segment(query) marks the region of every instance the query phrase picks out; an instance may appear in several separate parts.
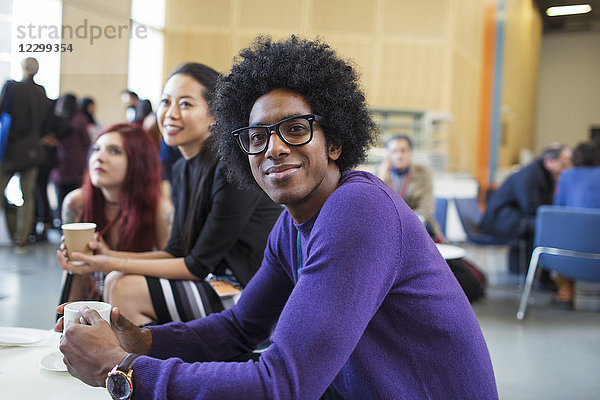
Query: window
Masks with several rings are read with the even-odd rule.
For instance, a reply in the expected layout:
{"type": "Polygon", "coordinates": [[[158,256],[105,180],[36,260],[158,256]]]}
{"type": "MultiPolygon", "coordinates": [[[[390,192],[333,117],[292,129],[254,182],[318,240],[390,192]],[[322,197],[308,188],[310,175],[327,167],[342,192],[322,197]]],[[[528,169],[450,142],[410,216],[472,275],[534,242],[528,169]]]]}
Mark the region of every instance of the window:
{"type": "Polygon", "coordinates": [[[129,55],[128,88],[137,93],[140,97],[149,99],[152,103],[155,111],[162,91],[163,39],[163,34],[165,14],[165,0],[132,0],[131,17],[135,24],[142,24],[146,26],[147,34],[145,38],[139,38],[134,35],[130,40],[129,55]]]}
{"type": "Polygon", "coordinates": [[[40,65],[40,69],[34,80],[45,87],[48,97],[53,98],[58,97],[59,91],[60,69],[60,52],[24,52],[27,48],[26,44],[60,44],[60,39],[48,39],[48,27],[52,26],[60,28],[62,20],[62,2],[57,0],[31,0],[25,1],[5,0],[0,8],[0,77],[3,83],[6,79],[21,80],[21,74],[20,61],[26,57],[35,57],[40,65]]]}
{"type": "MultiPolygon", "coordinates": [[[[53,98],[58,97],[59,91],[60,67],[60,53],[54,52],[26,53],[21,50],[28,50],[25,45],[38,43],[51,44],[60,44],[60,39],[47,39],[47,35],[39,36],[40,29],[47,29],[49,25],[60,27],[62,20],[62,3],[58,0],[31,0],[25,1],[5,0],[0,3],[0,81],[2,86],[7,79],[21,80],[22,76],[20,64],[22,59],[28,57],[35,57],[41,66],[35,78],[36,82],[44,86],[48,97],[53,98]]],[[[19,206],[23,204],[18,176],[13,176],[6,188],[5,194],[9,203],[19,206]]]]}

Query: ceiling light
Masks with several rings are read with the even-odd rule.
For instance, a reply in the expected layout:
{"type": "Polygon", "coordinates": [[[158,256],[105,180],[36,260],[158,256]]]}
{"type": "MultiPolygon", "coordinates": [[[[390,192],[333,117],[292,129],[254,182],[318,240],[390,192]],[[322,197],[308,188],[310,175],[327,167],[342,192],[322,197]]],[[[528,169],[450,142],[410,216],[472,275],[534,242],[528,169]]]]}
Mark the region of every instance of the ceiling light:
{"type": "Polygon", "coordinates": [[[592,8],[589,4],[583,4],[581,5],[577,5],[559,6],[551,7],[546,10],[546,14],[549,16],[559,16],[579,14],[584,14],[590,12],[592,8]]]}

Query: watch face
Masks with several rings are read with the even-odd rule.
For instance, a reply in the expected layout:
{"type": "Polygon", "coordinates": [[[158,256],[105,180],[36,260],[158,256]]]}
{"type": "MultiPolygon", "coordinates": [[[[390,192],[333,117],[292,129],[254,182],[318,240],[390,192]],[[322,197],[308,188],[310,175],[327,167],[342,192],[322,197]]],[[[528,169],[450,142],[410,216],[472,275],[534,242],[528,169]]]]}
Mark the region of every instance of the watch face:
{"type": "Polygon", "coordinates": [[[106,382],[106,387],[112,398],[116,400],[125,400],[130,398],[131,394],[131,390],[129,382],[125,374],[120,371],[115,372],[117,373],[112,373],[108,378],[106,382]]]}

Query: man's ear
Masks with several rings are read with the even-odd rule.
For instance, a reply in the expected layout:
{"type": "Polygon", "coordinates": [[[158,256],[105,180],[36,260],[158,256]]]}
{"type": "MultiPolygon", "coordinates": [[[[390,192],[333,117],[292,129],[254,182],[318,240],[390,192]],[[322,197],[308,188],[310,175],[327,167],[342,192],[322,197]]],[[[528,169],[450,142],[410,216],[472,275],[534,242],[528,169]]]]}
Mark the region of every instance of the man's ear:
{"type": "Polygon", "coordinates": [[[342,147],[339,145],[330,144],[328,148],[328,156],[331,161],[336,161],[340,156],[342,151],[342,147]]]}

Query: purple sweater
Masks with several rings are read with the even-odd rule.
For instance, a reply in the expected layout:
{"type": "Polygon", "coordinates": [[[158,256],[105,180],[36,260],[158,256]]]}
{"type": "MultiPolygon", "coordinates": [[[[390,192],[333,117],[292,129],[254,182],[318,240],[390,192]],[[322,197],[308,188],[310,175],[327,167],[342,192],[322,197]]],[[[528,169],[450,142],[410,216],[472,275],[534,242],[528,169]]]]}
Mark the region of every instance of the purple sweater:
{"type": "Polygon", "coordinates": [[[338,188],[331,194],[318,214],[298,226],[286,211],[282,214],[271,232],[261,268],[246,288],[238,304],[230,310],[186,323],[174,323],[152,328],[153,342],[150,356],[139,357],[134,364],[134,399],[234,399],[318,399],[330,384],[346,399],[497,399],[495,380],[487,347],[472,309],[456,280],[416,216],[390,187],[369,173],[353,171],[344,174],[338,188]],[[249,361],[244,363],[222,362],[250,349],[266,337],[278,319],[271,337],[272,345],[261,356],[258,362],[249,361]],[[297,280],[297,235],[300,231],[303,266],[297,280]]]}

